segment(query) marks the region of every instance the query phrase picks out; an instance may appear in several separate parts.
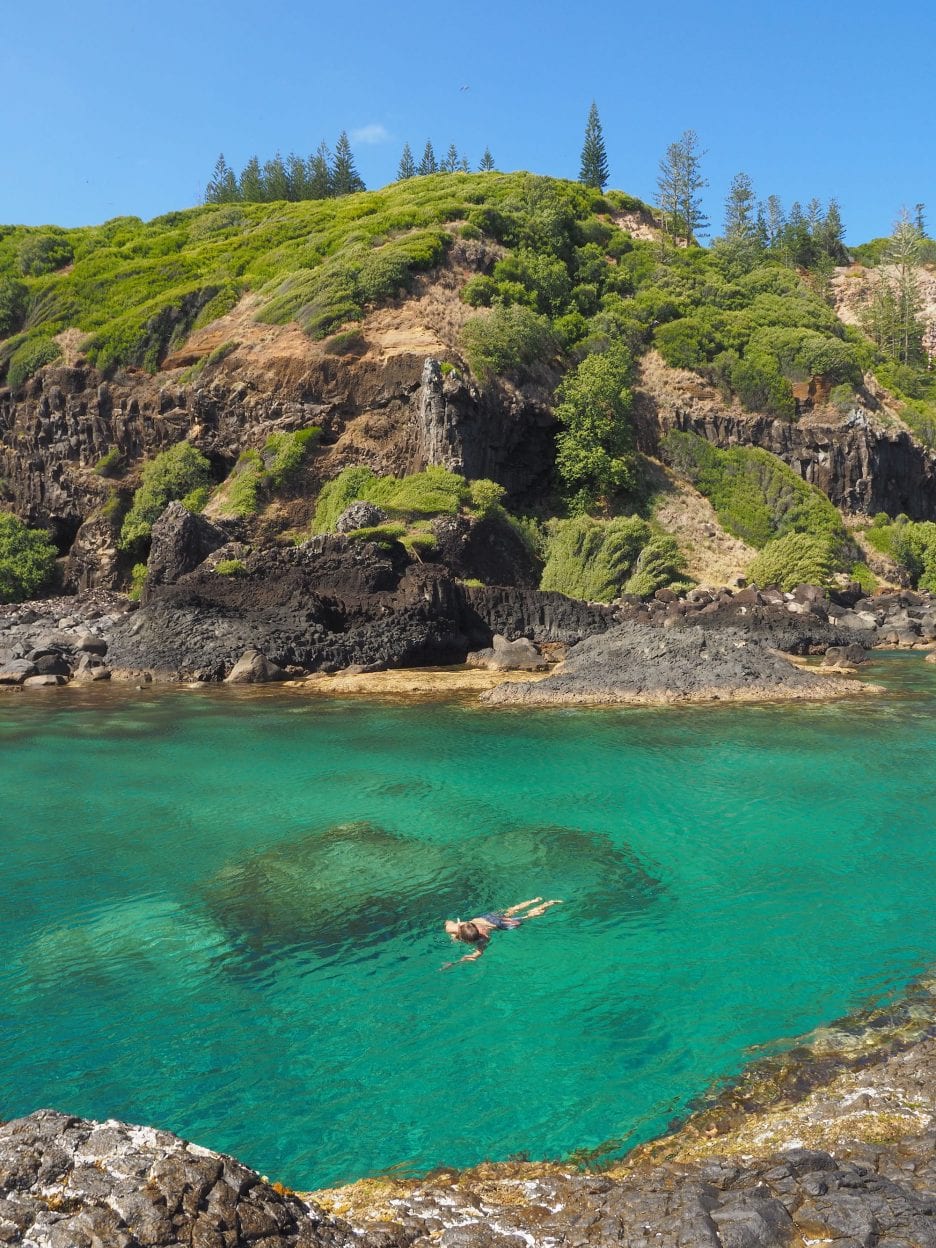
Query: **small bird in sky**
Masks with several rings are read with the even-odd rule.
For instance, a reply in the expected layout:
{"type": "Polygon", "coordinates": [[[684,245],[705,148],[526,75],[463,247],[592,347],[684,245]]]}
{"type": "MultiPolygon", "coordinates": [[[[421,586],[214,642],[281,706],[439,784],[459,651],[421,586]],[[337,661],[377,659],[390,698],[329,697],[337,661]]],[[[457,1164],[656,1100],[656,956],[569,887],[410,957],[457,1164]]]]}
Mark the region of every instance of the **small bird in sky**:
{"type": "Polygon", "coordinates": [[[460,91],[464,92],[470,90],[470,84],[465,84],[460,87],[460,91]]]}

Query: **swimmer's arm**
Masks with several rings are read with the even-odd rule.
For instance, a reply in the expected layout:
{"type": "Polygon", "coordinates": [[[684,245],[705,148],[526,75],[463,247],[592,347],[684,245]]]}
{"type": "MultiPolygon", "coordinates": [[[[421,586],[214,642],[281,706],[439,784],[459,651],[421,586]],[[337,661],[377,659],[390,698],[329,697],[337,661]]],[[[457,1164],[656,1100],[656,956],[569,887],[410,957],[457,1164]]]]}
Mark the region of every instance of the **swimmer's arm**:
{"type": "Polygon", "coordinates": [[[485,951],[483,947],[455,961],[446,963],[439,969],[444,970],[457,965],[462,962],[466,962],[475,960],[481,957],[485,951]]]}

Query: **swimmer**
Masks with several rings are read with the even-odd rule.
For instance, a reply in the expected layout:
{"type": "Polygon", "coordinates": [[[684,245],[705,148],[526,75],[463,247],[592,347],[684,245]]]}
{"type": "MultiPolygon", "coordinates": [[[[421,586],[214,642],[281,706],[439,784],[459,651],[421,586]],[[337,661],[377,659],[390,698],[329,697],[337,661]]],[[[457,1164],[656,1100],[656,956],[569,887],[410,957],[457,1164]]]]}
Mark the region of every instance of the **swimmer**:
{"type": "Polygon", "coordinates": [[[444,928],[453,941],[475,945],[474,951],[453,962],[445,963],[440,969],[445,970],[461,962],[476,960],[484,954],[492,930],[508,930],[519,927],[524,921],[541,915],[552,906],[563,903],[561,899],[554,899],[543,902],[542,898],[537,897],[513,906],[503,911],[490,912],[465,922],[449,920],[445,921],[444,928]]]}

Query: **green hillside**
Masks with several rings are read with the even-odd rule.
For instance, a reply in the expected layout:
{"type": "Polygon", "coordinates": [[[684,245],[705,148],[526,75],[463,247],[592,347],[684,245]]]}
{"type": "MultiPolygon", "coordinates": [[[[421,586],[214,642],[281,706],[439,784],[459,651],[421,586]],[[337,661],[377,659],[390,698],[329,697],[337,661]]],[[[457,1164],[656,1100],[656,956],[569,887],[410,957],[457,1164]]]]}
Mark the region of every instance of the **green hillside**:
{"type": "MultiPolygon", "coordinates": [[[[795,420],[794,385],[818,376],[842,408],[852,403],[865,370],[886,361],[879,347],[837,318],[814,275],[766,247],[739,255],[729,247],[682,246],[671,234],[654,232],[651,210],[627,195],[531,174],[441,173],[404,180],[383,189],[319,201],[211,204],[143,222],[129,216],[82,229],[3,227],[0,231],[0,374],[14,390],[61,352],[56,337],[65,329],[81,331],[81,354],[107,374],[127,365],[157,373],[166,356],[192,333],[230,310],[247,291],[257,296],[257,319],[272,323],[296,322],[313,339],[347,331],[371,309],[410,292],[416,276],[439,267],[456,240],[476,243],[476,270],[464,283],[460,298],[477,312],[464,325],[458,348],[479,385],[551,379],[558,424],[555,497],[564,516],[591,515],[600,525],[627,514],[647,515],[650,489],[630,422],[637,358],[654,347],[669,365],[695,371],[752,410],[795,420]]],[[[573,550],[587,562],[605,539],[599,532],[545,529],[534,540],[557,588],[573,550]]],[[[664,584],[682,575],[674,552],[643,562],[615,537],[606,594],[653,562],[664,584]]],[[[845,570],[855,554],[842,533],[819,527],[831,570],[845,570]]],[[[765,532],[756,545],[784,536],[783,526],[765,532]]],[[[639,584],[652,592],[654,577],[643,576],[639,584]]]]}

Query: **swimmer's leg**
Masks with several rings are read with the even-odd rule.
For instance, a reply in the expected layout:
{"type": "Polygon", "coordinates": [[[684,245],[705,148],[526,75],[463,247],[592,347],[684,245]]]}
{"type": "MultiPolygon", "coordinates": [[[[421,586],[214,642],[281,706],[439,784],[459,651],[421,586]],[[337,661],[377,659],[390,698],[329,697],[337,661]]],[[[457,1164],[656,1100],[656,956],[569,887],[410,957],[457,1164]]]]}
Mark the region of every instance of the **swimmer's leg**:
{"type": "Polygon", "coordinates": [[[547,901],[533,909],[528,911],[524,917],[526,919],[539,916],[545,913],[551,907],[558,904],[563,904],[562,899],[553,899],[547,901]]]}
{"type": "Polygon", "coordinates": [[[519,903],[502,912],[507,917],[515,914],[529,906],[533,906],[542,901],[542,897],[536,897],[520,903],[519,903]]]}

